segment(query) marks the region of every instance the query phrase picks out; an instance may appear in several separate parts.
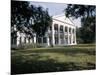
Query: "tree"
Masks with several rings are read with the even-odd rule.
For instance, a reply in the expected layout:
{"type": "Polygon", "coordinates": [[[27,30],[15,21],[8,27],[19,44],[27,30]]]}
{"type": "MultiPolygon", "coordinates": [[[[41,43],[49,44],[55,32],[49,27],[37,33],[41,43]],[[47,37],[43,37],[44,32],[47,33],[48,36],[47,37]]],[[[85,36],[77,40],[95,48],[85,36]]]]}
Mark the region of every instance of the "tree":
{"type": "Polygon", "coordinates": [[[69,4],[65,10],[65,13],[66,17],[72,17],[78,19],[76,18],[81,18],[81,23],[82,27],[78,30],[80,30],[80,37],[83,41],[84,43],[88,43],[95,42],[95,24],[96,26],[95,22],[95,18],[96,14],[95,10],[96,10],[95,6],[89,5],[77,5],[73,4],[75,5],[69,4]]]}
{"type": "MultiPolygon", "coordinates": [[[[16,26],[17,30],[18,31],[26,33],[31,35],[31,37],[34,32],[39,36],[43,36],[45,33],[48,27],[52,22],[52,18],[49,16],[48,11],[43,9],[41,6],[37,7],[33,6],[35,5],[30,5],[30,3],[25,1],[14,1],[12,0],[11,3],[11,27],[14,27],[14,24],[16,26]],[[34,23],[29,22],[31,21],[34,23]]],[[[16,32],[12,31],[11,35],[16,34],[14,33],[16,32]]]]}
{"type": "Polygon", "coordinates": [[[38,36],[44,36],[46,31],[47,31],[49,25],[50,26],[52,23],[52,18],[49,16],[47,8],[46,10],[42,10],[44,9],[40,6],[38,7],[37,8],[36,13],[37,14],[33,15],[34,20],[33,18],[34,22],[34,26],[33,24],[32,27],[36,33],[38,38],[38,36]]]}
{"type": "Polygon", "coordinates": [[[30,23],[29,24],[30,19],[31,15],[32,17],[32,12],[30,11],[32,11],[30,6],[29,8],[29,2],[21,1],[14,1],[12,0],[11,3],[11,30],[12,28],[11,32],[11,36],[12,38],[16,38],[18,36],[16,34],[18,31],[23,32],[27,34],[30,34],[29,27],[30,27],[29,25],[30,23]],[[14,27],[16,27],[16,31],[13,30],[14,27]]]}
{"type": "Polygon", "coordinates": [[[81,31],[80,33],[81,28],[77,27],[76,28],[76,36],[77,40],[76,38],[78,45],[79,43],[83,43],[83,41],[81,37],[80,39],[81,35],[81,31]]]}
{"type": "Polygon", "coordinates": [[[29,3],[27,2],[13,1],[11,3],[11,26],[16,25],[17,29],[20,31],[24,30],[22,28],[24,27],[21,25],[27,25],[25,24],[29,22],[29,19],[31,16],[29,12],[26,12],[30,10],[29,7],[28,9],[29,3]]]}

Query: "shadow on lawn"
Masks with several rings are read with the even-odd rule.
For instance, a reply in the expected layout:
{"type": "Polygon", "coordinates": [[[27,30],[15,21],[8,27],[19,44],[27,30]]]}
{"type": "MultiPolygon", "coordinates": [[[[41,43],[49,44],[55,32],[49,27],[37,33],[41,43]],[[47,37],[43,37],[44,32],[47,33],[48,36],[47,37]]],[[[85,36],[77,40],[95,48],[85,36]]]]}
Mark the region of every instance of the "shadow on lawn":
{"type": "Polygon", "coordinates": [[[19,74],[32,73],[36,73],[51,72],[55,72],[64,71],[68,71],[83,70],[88,70],[95,69],[95,64],[90,63],[86,63],[86,66],[82,65],[80,65],[77,63],[70,62],[68,63],[59,63],[52,59],[43,60],[39,60],[37,59],[41,57],[37,55],[37,56],[34,60],[24,59],[22,58],[24,57],[18,57],[15,59],[13,60],[12,58],[11,64],[12,62],[11,67],[11,74],[19,74]]]}
{"type": "Polygon", "coordinates": [[[42,49],[38,50],[25,50],[27,51],[23,50],[19,52],[21,52],[24,53],[22,52],[27,53],[34,53],[32,52],[37,53],[43,53],[47,52],[54,53],[63,53],[68,55],[72,54],[83,53],[90,55],[95,55],[96,53],[95,48],[89,48],[91,49],[85,48],[86,49],[82,48],[66,48],[68,49],[64,48],[58,48],[54,49],[50,48],[52,49],[48,49],[40,50],[42,49]]]}

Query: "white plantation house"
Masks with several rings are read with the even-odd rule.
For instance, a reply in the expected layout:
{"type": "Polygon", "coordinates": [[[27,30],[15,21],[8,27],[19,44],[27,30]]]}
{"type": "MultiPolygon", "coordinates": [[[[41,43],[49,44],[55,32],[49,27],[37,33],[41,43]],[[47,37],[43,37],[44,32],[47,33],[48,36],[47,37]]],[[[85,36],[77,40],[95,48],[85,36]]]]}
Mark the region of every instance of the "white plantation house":
{"type": "MultiPolygon", "coordinates": [[[[68,18],[67,18],[63,15],[59,15],[51,17],[53,18],[53,22],[51,26],[49,28],[48,26],[48,31],[46,33],[44,37],[42,37],[36,38],[36,34],[34,32],[34,37],[31,38],[30,36],[24,33],[17,32],[16,36],[17,34],[17,37],[16,38],[12,38],[11,43],[12,45],[10,46],[19,46],[21,44],[26,44],[37,43],[41,44],[45,46],[49,46],[54,45],[52,46],[61,45],[59,46],[64,45],[76,45],[77,44],[76,41],[76,27],[72,21],[68,18]]],[[[15,27],[12,29],[16,31],[16,27],[15,27]]]]}

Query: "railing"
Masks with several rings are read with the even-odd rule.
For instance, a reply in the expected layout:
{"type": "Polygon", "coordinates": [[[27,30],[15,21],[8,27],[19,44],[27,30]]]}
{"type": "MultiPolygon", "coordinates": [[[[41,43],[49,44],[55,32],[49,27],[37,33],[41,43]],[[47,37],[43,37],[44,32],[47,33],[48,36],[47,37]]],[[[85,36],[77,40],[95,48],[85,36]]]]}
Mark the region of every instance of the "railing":
{"type": "MultiPolygon", "coordinates": [[[[58,33],[63,34],[68,34],[68,32],[60,31],[56,30],[52,30],[54,31],[54,34],[60,34],[58,33]]],[[[49,32],[47,33],[52,34],[52,31],[50,30],[47,31],[49,32]]],[[[69,32],[69,35],[73,33],[69,32]]]]}

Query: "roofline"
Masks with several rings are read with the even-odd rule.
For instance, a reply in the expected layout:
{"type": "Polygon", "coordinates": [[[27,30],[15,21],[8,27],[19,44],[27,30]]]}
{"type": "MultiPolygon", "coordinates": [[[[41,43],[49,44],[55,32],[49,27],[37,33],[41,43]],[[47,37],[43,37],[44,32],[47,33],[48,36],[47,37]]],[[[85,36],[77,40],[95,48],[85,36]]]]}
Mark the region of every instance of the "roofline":
{"type": "Polygon", "coordinates": [[[71,24],[60,20],[54,18],[52,19],[63,23],[65,23],[76,27],[75,24],[71,24]]]}
{"type": "Polygon", "coordinates": [[[56,15],[52,17],[54,18],[61,17],[62,16],[66,16],[63,14],[59,14],[61,15],[56,15]]]}
{"type": "Polygon", "coordinates": [[[72,20],[70,18],[66,17],[67,18],[74,24],[71,24],[69,23],[56,19],[55,18],[63,16],[65,16],[65,14],[59,14],[61,15],[56,15],[52,17],[54,19],[61,22],[65,23],[76,26],[72,20]]]}
{"type": "Polygon", "coordinates": [[[73,21],[69,18],[68,19],[76,26],[73,21]]]}

